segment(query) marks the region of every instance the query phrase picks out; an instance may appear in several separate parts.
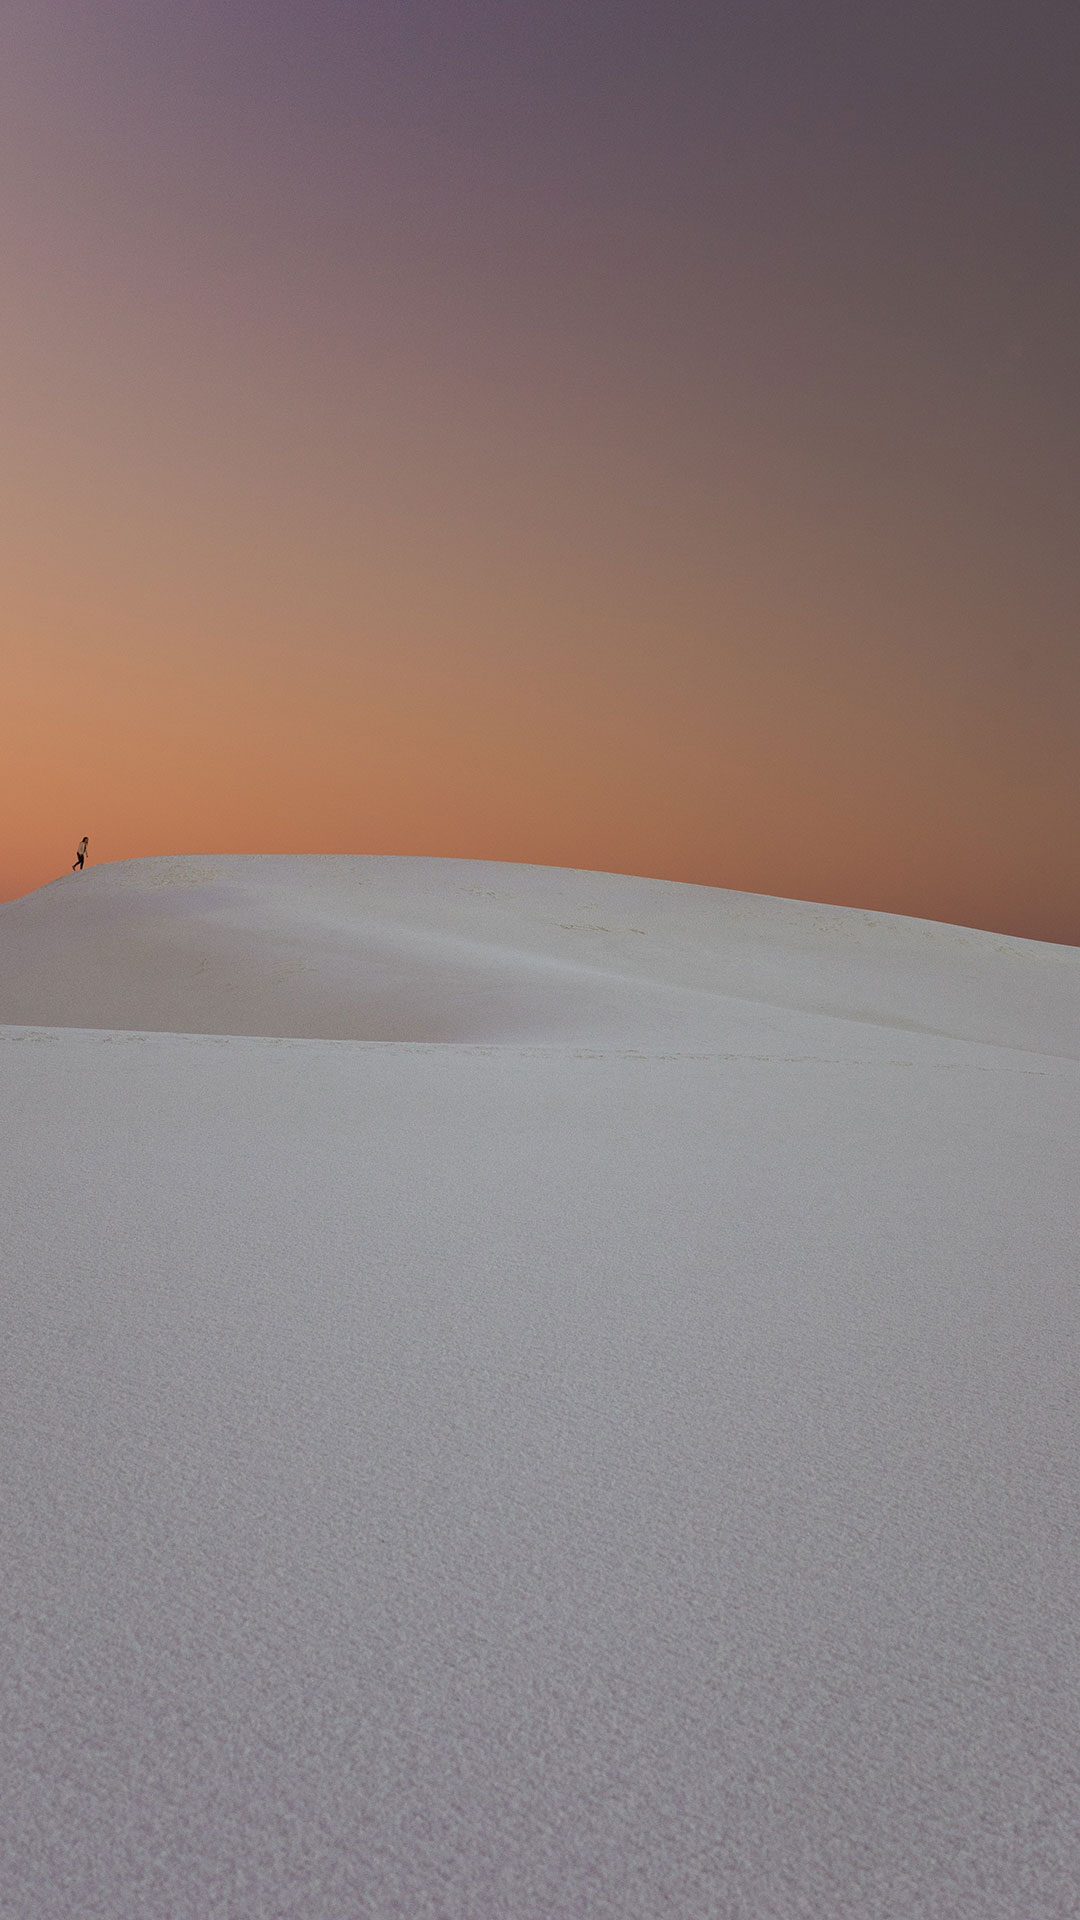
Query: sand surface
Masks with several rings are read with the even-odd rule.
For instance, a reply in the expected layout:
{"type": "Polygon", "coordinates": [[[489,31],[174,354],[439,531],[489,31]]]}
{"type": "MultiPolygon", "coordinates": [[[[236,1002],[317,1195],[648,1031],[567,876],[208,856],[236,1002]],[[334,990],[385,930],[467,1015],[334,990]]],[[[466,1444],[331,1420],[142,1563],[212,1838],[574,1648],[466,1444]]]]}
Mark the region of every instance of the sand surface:
{"type": "Polygon", "coordinates": [[[0,1913],[12,1920],[712,1920],[1064,1920],[1080,1912],[1080,1182],[1080,952],[893,917],[606,875],[444,860],[214,857],[95,868],[0,908],[2,1670],[0,1674],[0,1913]]]}

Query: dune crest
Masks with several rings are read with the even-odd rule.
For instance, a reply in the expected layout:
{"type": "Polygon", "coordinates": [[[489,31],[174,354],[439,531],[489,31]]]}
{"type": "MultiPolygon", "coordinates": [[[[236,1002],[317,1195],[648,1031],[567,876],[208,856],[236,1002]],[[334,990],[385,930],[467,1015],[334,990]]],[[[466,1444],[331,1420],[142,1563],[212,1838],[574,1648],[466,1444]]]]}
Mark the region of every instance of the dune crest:
{"type": "Polygon", "coordinates": [[[1080,952],[917,920],[627,876],[497,863],[370,856],[212,856],[131,861],[71,875],[0,909],[0,1023],[380,1041],[581,1043],[727,1050],[757,1043],[833,1045],[837,1021],[1046,1052],[1074,1052],[1080,1021],[1080,952]]]}

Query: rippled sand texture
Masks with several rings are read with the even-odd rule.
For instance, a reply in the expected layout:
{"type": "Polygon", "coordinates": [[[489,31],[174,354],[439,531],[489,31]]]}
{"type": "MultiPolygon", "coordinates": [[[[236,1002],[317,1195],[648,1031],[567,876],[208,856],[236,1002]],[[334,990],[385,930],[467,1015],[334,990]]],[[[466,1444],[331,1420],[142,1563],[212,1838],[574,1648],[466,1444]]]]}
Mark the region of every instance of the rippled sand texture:
{"type": "Polygon", "coordinates": [[[1080,1262],[1080,952],[899,918],[608,875],[446,860],[239,857],[133,862],[71,876],[0,910],[1,1422],[0,1913],[15,1920],[412,1920],[1062,1920],[1080,1910],[1080,1262]]]}

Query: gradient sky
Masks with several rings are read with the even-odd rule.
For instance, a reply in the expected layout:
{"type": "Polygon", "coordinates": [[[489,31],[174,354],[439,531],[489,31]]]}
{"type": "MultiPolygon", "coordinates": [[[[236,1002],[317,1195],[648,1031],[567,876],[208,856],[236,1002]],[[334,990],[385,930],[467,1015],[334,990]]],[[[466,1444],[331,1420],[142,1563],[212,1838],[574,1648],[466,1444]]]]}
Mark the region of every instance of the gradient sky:
{"type": "Polygon", "coordinates": [[[1032,0],[304,0],[6,0],[0,25],[0,784],[0,896],[18,895],[66,870],[85,831],[93,862],[175,851],[423,852],[612,869],[922,915],[1080,944],[1080,7],[1032,0]]]}

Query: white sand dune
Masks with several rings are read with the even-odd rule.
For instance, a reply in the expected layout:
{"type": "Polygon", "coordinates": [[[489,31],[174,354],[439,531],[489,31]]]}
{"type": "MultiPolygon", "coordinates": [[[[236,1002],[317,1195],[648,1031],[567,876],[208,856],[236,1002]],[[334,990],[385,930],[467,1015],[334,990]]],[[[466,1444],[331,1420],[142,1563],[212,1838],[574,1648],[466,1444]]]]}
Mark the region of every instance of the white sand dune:
{"type": "Polygon", "coordinates": [[[1080,1053],[1080,958],[1076,950],[915,920],[625,876],[493,863],[393,858],[233,857],[133,861],[65,877],[28,898],[0,907],[0,1019],[9,1023],[357,1040],[594,1042],[720,1048],[755,1035],[852,1042],[852,1021],[1078,1057],[1080,1053]]]}
{"type": "Polygon", "coordinates": [[[91,869],[0,909],[3,1619],[0,1689],[0,1913],[15,1920],[564,1920],[1062,1920],[1080,1911],[1080,1198],[1080,952],[914,921],[615,876],[442,860],[209,858],[91,869]]]}

